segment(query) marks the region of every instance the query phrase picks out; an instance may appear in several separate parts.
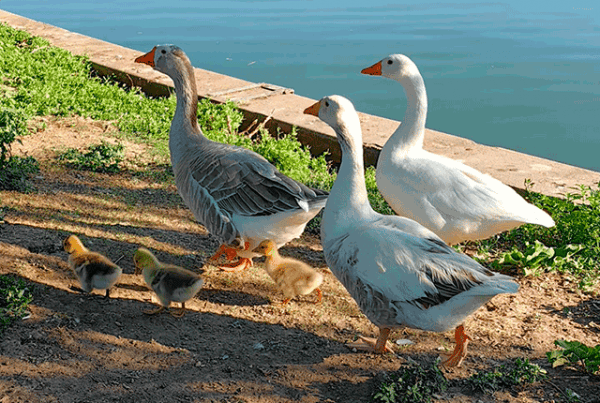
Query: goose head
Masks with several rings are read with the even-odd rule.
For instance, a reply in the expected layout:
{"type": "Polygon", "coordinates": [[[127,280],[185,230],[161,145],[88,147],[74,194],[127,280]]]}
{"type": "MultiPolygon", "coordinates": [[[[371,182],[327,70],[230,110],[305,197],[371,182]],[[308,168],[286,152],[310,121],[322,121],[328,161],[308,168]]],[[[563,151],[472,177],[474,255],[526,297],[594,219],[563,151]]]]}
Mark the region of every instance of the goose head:
{"type": "Polygon", "coordinates": [[[152,50],[141,56],[135,59],[135,62],[146,64],[152,67],[156,70],[173,77],[174,73],[188,70],[186,66],[191,66],[189,59],[183,50],[175,45],[167,44],[165,45],[157,45],[152,50]]]}
{"type": "Polygon", "coordinates": [[[358,147],[362,144],[362,134],[360,128],[360,123],[358,115],[352,103],[347,99],[341,96],[335,95],[331,95],[323,98],[311,106],[305,109],[304,113],[316,116],[333,128],[337,136],[341,146],[347,146],[351,149],[358,147]]]}
{"type": "Polygon", "coordinates": [[[380,76],[389,78],[402,83],[406,78],[421,77],[420,73],[414,62],[406,56],[402,54],[394,54],[385,58],[371,66],[366,68],[361,71],[362,74],[380,76]]]}

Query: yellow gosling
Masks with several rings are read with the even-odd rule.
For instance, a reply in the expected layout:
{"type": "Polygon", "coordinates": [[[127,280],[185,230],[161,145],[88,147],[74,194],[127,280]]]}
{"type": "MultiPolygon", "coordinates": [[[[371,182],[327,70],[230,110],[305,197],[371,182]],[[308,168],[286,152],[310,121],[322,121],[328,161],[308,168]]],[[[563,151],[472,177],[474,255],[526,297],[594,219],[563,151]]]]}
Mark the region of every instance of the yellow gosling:
{"type": "Polygon", "coordinates": [[[95,289],[106,290],[105,297],[108,298],[110,289],[118,280],[122,273],[122,269],[106,257],[98,253],[92,252],[88,250],[77,236],[71,235],[63,241],[64,250],[69,254],[68,262],[69,266],[75,273],[83,290],[88,293],[95,289]]]}
{"type": "Polygon", "coordinates": [[[285,298],[282,303],[286,304],[293,298],[299,295],[307,295],[316,290],[318,302],[322,301],[322,293],[319,287],[323,280],[323,275],[308,265],[298,260],[280,256],[275,243],[270,240],[264,240],[252,251],[266,256],[265,270],[283,293],[285,298]]]}
{"type": "Polygon", "coordinates": [[[160,262],[147,248],[139,248],[136,252],[133,259],[136,267],[136,274],[142,273],[146,283],[156,294],[161,304],[157,309],[145,311],[143,312],[150,315],[156,314],[169,307],[171,302],[181,302],[181,309],[176,312],[171,312],[172,316],[181,317],[185,314],[185,302],[194,297],[199,291],[203,284],[203,280],[195,273],[175,265],[160,262]]]}

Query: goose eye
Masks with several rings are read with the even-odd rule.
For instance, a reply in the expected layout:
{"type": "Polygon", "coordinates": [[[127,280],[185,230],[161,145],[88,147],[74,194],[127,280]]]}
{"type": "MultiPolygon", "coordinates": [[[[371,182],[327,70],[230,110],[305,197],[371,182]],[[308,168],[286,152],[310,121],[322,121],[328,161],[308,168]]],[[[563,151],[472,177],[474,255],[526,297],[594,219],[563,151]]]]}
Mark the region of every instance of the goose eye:
{"type": "Polygon", "coordinates": [[[166,50],[162,49],[161,52],[162,54],[166,54],[166,50]]]}
{"type": "Polygon", "coordinates": [[[329,102],[327,101],[325,101],[325,106],[328,107],[329,107],[329,102]]]}
{"type": "Polygon", "coordinates": [[[392,60],[388,60],[387,63],[389,65],[393,64],[393,61],[392,60]]]}

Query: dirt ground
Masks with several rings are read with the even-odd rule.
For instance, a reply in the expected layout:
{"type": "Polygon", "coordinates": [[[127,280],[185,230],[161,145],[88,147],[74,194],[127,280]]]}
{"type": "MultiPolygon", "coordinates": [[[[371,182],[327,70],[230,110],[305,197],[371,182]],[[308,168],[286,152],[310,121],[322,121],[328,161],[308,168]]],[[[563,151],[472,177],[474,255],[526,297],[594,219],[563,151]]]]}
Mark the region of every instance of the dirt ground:
{"type": "MultiPolygon", "coordinates": [[[[376,384],[410,360],[425,364],[454,347],[453,332],[439,334],[407,329],[393,332],[390,340],[409,339],[416,344],[396,348],[395,354],[378,355],[352,351],[344,345],[359,335],[376,336],[376,328],[361,314],[353,300],[326,267],[317,233],[310,233],[282,248],[281,253],[307,262],[325,275],[322,304],[315,304],[315,295],[297,298],[286,306],[258,259],[254,267],[242,273],[224,273],[207,261],[219,244],[194,219],[177,194],[165,162],[138,144],[124,142],[128,161],[121,173],[110,175],[71,170],[56,163],[55,150],[99,143],[101,138],[114,139],[111,125],[83,119],[45,119],[46,128],[23,139],[23,144],[14,147],[14,153],[33,156],[42,162],[42,172],[34,179],[35,193],[0,192],[0,273],[16,275],[30,282],[34,297],[29,316],[0,335],[0,403],[13,402],[368,402],[376,384]],[[140,277],[134,274],[132,255],[140,245],[152,249],[160,259],[204,274],[205,286],[187,306],[187,314],[179,319],[165,313],[150,317],[141,312],[157,302],[140,277]],[[70,233],[78,234],[89,249],[103,253],[121,266],[125,272],[107,300],[98,291],[88,295],[76,291],[77,281],[68,268],[61,242],[70,233]]],[[[600,300],[578,292],[575,283],[554,273],[536,277],[517,278],[522,287],[516,296],[499,296],[475,313],[464,325],[473,340],[469,345],[469,354],[460,368],[444,371],[446,378],[457,381],[524,356],[548,371],[548,380],[487,395],[472,391],[459,381],[435,399],[450,402],[512,402],[567,401],[567,387],[577,393],[583,402],[600,401],[600,379],[575,368],[551,368],[545,357],[556,339],[578,340],[590,346],[600,344],[600,300]]]]}

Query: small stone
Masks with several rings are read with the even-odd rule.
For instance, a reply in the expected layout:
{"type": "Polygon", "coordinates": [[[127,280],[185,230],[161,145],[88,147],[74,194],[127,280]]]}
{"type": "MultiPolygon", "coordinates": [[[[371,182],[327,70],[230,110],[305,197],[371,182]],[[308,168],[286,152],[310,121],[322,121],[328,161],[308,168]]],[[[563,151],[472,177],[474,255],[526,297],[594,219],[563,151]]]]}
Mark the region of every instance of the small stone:
{"type": "Polygon", "coordinates": [[[254,344],[253,348],[256,350],[261,350],[265,349],[265,347],[262,343],[258,342],[254,344]]]}
{"type": "Polygon", "coordinates": [[[397,339],[395,343],[400,346],[416,344],[412,341],[407,339],[397,339]]]}

